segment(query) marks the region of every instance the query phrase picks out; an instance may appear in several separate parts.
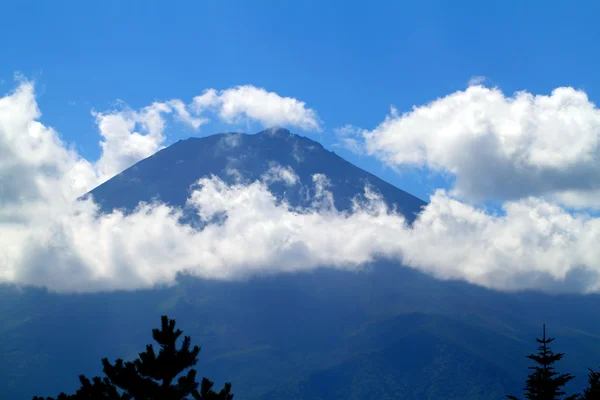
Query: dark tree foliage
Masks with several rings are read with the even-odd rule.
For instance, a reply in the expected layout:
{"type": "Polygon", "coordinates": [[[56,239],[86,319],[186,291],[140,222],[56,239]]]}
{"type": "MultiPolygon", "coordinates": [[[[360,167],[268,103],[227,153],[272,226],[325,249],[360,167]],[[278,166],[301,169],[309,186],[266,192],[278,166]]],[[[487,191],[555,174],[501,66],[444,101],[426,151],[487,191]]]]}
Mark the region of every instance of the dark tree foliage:
{"type": "Polygon", "coordinates": [[[588,377],[588,386],[583,393],[582,400],[596,400],[600,399],[600,372],[593,371],[592,369],[588,369],[590,370],[588,377]]]}
{"type": "MultiPolygon", "coordinates": [[[[574,376],[568,374],[559,374],[552,365],[563,358],[564,353],[554,353],[550,348],[549,344],[555,340],[554,338],[546,338],[546,330],[544,325],[542,339],[536,338],[536,342],[540,343],[537,354],[531,354],[526,357],[534,361],[536,365],[528,368],[534,371],[529,374],[524,391],[525,398],[529,400],[558,400],[567,394],[562,389],[566,383],[572,380],[574,376]]],[[[563,398],[566,400],[574,400],[580,396],[576,394],[563,398]]],[[[507,398],[513,400],[519,400],[516,396],[508,395],[507,398]]]]}
{"type": "Polygon", "coordinates": [[[196,364],[200,349],[197,345],[190,349],[190,337],[185,335],[181,348],[177,349],[176,342],[183,332],[179,329],[175,329],[175,320],[170,320],[165,316],[161,316],[161,329],[153,329],[153,339],[161,346],[157,354],[151,344],[146,346],[146,350],[139,354],[139,358],[131,362],[125,362],[121,359],[117,359],[112,365],[106,357],[102,359],[104,378],[94,377],[91,381],[82,374],[79,378],[81,386],[74,395],[59,394],[56,399],[52,398],[34,397],[33,400],[154,400],[232,400],[234,395],[230,393],[231,383],[226,383],[218,393],[213,390],[213,382],[205,378],[199,384],[196,380],[197,370],[190,368],[186,374],[180,375],[186,370],[196,364]]]}

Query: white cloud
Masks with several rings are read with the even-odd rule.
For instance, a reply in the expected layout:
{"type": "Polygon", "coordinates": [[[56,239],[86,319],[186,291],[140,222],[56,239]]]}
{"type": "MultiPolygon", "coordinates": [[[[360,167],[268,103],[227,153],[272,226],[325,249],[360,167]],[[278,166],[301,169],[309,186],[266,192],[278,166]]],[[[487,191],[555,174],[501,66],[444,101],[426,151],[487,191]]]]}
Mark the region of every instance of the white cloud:
{"type": "Polygon", "coordinates": [[[41,124],[38,120],[41,115],[35,100],[33,84],[24,81],[13,93],[0,99],[0,213],[5,219],[11,216],[18,218],[20,205],[24,203],[32,204],[33,208],[43,207],[48,203],[58,202],[73,198],[87,190],[97,179],[95,170],[89,162],[79,157],[73,150],[66,147],[55,131],[41,124]]]}
{"type": "MultiPolygon", "coordinates": [[[[318,174],[313,177],[316,192],[311,209],[296,209],[277,199],[269,192],[267,182],[229,185],[214,177],[202,179],[190,195],[189,203],[208,224],[200,231],[178,222],[179,211],[160,204],[141,205],[133,214],[100,214],[92,200],[73,201],[83,187],[98,176],[94,164],[84,160],[62,143],[56,132],[37,121],[40,115],[31,85],[25,82],[12,94],[0,100],[0,282],[45,286],[56,291],[90,291],[140,288],[172,283],[179,272],[219,279],[236,279],[251,275],[306,270],[322,266],[356,270],[368,262],[382,257],[397,260],[442,279],[458,278],[489,287],[507,290],[530,288],[549,290],[600,291],[600,219],[583,215],[571,215],[560,207],[538,199],[529,198],[505,204],[505,216],[493,216],[462,203],[442,192],[437,192],[412,227],[407,226],[404,218],[388,209],[378,196],[367,188],[364,196],[356,199],[352,212],[336,211],[326,176],[318,174]]],[[[294,184],[294,172],[283,166],[273,165],[266,175],[294,184]]],[[[151,126],[161,125],[148,116],[151,126]]]]}
{"type": "Polygon", "coordinates": [[[442,278],[458,278],[489,287],[506,290],[532,288],[584,291],[600,291],[600,269],[598,265],[600,253],[594,243],[600,239],[600,219],[584,215],[572,215],[555,205],[533,198],[503,204],[505,215],[501,216],[490,215],[449,197],[442,191],[431,197],[431,202],[417,220],[411,232],[409,242],[414,241],[405,250],[405,262],[442,278]]]}
{"type": "Polygon", "coordinates": [[[471,85],[467,90],[456,92],[402,114],[393,109],[383,122],[372,131],[364,130],[354,134],[354,139],[363,141],[368,154],[374,155],[392,166],[422,166],[456,176],[454,194],[470,201],[493,200],[511,200],[533,196],[557,200],[568,206],[587,206],[600,207],[600,197],[592,196],[600,187],[600,111],[588,98],[584,92],[567,87],[556,88],[551,95],[535,95],[521,91],[510,97],[505,96],[499,89],[471,85]]]}
{"type": "Polygon", "coordinates": [[[181,100],[175,99],[165,102],[156,102],[138,111],[132,110],[126,107],[121,110],[115,110],[105,113],[93,112],[101,135],[103,139],[100,143],[102,150],[102,155],[96,165],[102,180],[106,180],[144,158],[148,157],[161,149],[165,139],[164,133],[166,122],[163,115],[175,112],[176,118],[195,129],[208,122],[207,118],[193,117],[186,106],[181,100]],[[142,132],[138,132],[135,128],[140,128],[142,132]]]}
{"type": "Polygon", "coordinates": [[[268,170],[263,174],[262,179],[263,182],[268,185],[268,184],[276,182],[284,182],[286,185],[291,186],[295,185],[299,182],[299,178],[292,168],[288,166],[283,166],[277,163],[271,162],[268,170]]]}
{"type": "Polygon", "coordinates": [[[229,123],[237,123],[244,120],[256,121],[266,127],[284,125],[310,131],[320,131],[320,122],[315,110],[306,107],[305,103],[294,98],[288,97],[282,97],[273,92],[269,92],[262,88],[258,88],[250,85],[245,85],[217,92],[215,89],[208,89],[201,95],[194,98],[193,103],[198,114],[208,110],[214,110],[223,121],[229,123]]]}

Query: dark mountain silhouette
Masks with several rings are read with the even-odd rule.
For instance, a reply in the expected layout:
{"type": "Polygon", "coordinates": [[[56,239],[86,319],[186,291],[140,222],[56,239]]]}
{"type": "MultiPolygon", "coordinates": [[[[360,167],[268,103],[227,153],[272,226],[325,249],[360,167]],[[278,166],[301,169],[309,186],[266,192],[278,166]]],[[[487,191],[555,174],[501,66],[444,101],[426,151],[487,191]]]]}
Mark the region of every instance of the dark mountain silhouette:
{"type": "MultiPolygon", "coordinates": [[[[0,286],[0,399],[28,399],[39,393],[73,392],[78,386],[78,374],[93,376],[102,373],[97,363],[100,357],[134,359],[147,342],[147,333],[162,313],[176,319],[202,348],[198,367],[219,385],[231,381],[238,400],[269,399],[438,399],[504,399],[504,394],[519,392],[527,373],[527,361],[524,357],[543,323],[552,328],[553,336],[561,337],[561,351],[567,353],[560,367],[576,375],[569,389],[574,392],[586,385],[588,368],[600,360],[600,295],[551,295],[533,292],[501,293],[457,281],[440,281],[394,262],[379,260],[358,273],[324,268],[309,272],[258,277],[245,281],[227,282],[181,277],[177,286],[141,291],[68,295],[53,294],[41,289],[0,286]]],[[[157,198],[176,206],[184,206],[190,185],[203,176],[214,174],[229,182],[234,182],[233,168],[248,182],[257,179],[275,163],[293,168],[303,184],[292,186],[275,183],[269,188],[295,205],[307,205],[305,188],[312,188],[311,174],[324,173],[330,178],[337,208],[348,209],[352,196],[362,193],[367,182],[410,218],[425,203],[354,166],[313,141],[276,128],[255,135],[227,134],[180,141],[137,164],[90,192],[106,212],[118,207],[131,211],[140,202],[157,198]]]]}

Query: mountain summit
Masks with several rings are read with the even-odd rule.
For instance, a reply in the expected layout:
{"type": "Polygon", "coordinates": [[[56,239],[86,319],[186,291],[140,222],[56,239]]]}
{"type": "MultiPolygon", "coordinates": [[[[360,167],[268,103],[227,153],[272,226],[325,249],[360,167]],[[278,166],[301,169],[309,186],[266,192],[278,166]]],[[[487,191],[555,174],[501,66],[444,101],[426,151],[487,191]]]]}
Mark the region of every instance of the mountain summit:
{"type": "Polygon", "coordinates": [[[103,211],[108,212],[115,208],[132,211],[140,201],[159,200],[173,206],[184,207],[191,186],[201,178],[213,175],[228,183],[244,182],[249,183],[260,179],[274,168],[294,171],[294,185],[280,180],[268,182],[270,191],[277,197],[284,197],[293,206],[309,206],[310,188],[314,187],[313,176],[321,173],[328,178],[330,185],[329,189],[333,192],[335,205],[338,210],[350,210],[353,197],[363,194],[366,184],[380,193],[389,206],[394,206],[411,221],[426,203],[414,196],[353,165],[315,141],[275,126],[255,134],[233,133],[223,133],[201,138],[191,138],[179,141],[132,166],[90,192],[103,211]]]}

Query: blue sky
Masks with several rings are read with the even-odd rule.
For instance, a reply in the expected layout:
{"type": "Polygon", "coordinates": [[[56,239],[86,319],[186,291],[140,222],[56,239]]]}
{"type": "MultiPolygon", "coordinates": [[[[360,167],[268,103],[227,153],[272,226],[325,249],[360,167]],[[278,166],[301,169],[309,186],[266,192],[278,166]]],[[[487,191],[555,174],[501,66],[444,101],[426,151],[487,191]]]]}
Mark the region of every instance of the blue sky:
{"type": "MultiPolygon", "coordinates": [[[[485,76],[489,85],[498,85],[507,96],[521,89],[536,94],[549,94],[555,87],[568,86],[584,89],[592,102],[597,102],[600,91],[597,74],[600,52],[594,51],[600,38],[600,26],[596,23],[600,10],[600,1],[586,0],[573,2],[553,1],[380,1],[372,2],[322,1],[287,2],[283,1],[180,1],[173,3],[151,1],[53,2],[32,1],[4,2],[0,16],[1,57],[0,70],[3,93],[14,87],[13,74],[18,71],[35,81],[43,122],[55,128],[67,142],[75,142],[81,154],[90,160],[99,157],[98,131],[89,110],[107,111],[119,98],[135,109],[170,97],[189,100],[206,88],[224,89],[248,83],[285,96],[295,97],[317,111],[324,124],[324,132],[313,136],[330,148],[335,141],[332,130],[347,123],[371,130],[381,122],[393,104],[401,112],[462,89],[472,76],[485,76]]],[[[423,182],[415,172],[399,176],[371,158],[359,157],[343,149],[335,149],[346,158],[426,200],[434,187],[446,185],[442,179],[423,182]]],[[[182,125],[169,125],[169,141],[196,134],[182,125]]],[[[200,135],[231,129],[214,124],[202,127],[200,135]]]]}

